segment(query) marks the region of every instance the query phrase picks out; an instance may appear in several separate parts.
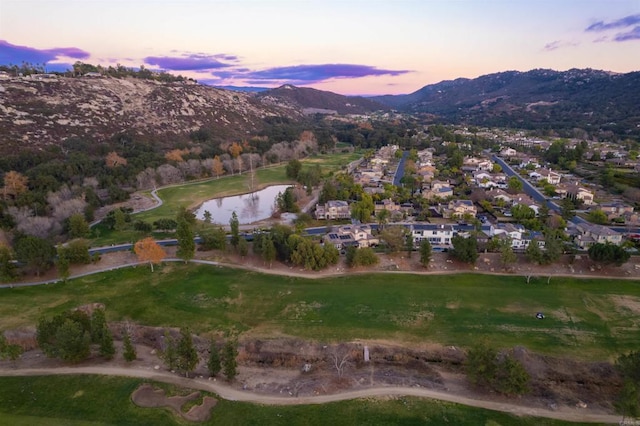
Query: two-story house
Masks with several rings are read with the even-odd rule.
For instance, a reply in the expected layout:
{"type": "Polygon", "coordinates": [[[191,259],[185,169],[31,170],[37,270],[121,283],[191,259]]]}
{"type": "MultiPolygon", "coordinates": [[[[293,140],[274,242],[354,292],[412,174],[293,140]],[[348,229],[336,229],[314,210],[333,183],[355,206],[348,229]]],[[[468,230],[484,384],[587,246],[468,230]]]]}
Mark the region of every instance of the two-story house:
{"type": "Polygon", "coordinates": [[[332,220],[343,219],[349,219],[351,216],[349,205],[346,201],[340,200],[329,200],[325,205],[318,204],[315,211],[316,219],[332,220]]]}
{"type": "Polygon", "coordinates": [[[606,244],[608,243],[616,245],[620,245],[622,242],[622,234],[611,229],[605,226],[592,224],[581,224],[583,223],[577,225],[578,234],[575,241],[578,246],[583,249],[588,249],[591,245],[600,243],[601,244],[606,244]]]}
{"type": "Polygon", "coordinates": [[[379,244],[379,239],[373,236],[371,228],[369,225],[346,225],[338,227],[327,234],[323,238],[323,243],[334,245],[339,251],[351,246],[362,248],[375,246],[379,244]]]}

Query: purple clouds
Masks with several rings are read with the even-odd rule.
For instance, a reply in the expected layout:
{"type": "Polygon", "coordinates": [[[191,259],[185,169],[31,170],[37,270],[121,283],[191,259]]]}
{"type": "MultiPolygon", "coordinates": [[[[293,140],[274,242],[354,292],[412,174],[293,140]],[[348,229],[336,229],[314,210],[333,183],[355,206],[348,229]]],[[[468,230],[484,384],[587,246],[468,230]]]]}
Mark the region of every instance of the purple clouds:
{"type": "Polygon", "coordinates": [[[592,24],[585,29],[586,32],[601,32],[613,30],[622,31],[617,33],[613,36],[612,41],[621,42],[633,40],[640,40],[640,14],[634,14],[636,15],[631,15],[609,22],[599,21],[592,24]]]}
{"type": "Polygon", "coordinates": [[[200,78],[199,81],[220,83],[231,80],[236,81],[240,80],[250,84],[278,84],[289,83],[293,84],[316,83],[332,79],[356,78],[387,75],[396,76],[411,72],[407,70],[396,70],[380,69],[372,66],[352,64],[323,64],[274,67],[261,70],[253,70],[241,65],[237,56],[225,54],[216,54],[210,55],[200,53],[196,54],[186,53],[181,55],[171,56],[153,56],[144,58],[145,64],[169,71],[191,71],[200,73],[209,72],[213,78],[200,78]]]}
{"type": "Polygon", "coordinates": [[[235,62],[238,58],[236,56],[223,54],[214,55],[196,54],[189,54],[176,57],[158,56],[144,58],[144,62],[150,65],[159,67],[164,70],[183,71],[195,71],[210,70],[226,68],[233,66],[233,64],[222,62],[225,61],[235,62]]]}
{"type": "Polygon", "coordinates": [[[317,65],[304,65],[281,67],[276,67],[247,73],[244,77],[251,79],[254,83],[262,82],[264,83],[285,81],[295,83],[315,83],[336,78],[358,78],[372,76],[380,76],[385,75],[396,76],[411,72],[407,70],[391,70],[381,69],[366,65],[344,64],[319,64],[317,65]]]}
{"type": "MultiPolygon", "coordinates": [[[[337,79],[355,79],[380,76],[399,76],[413,71],[380,68],[369,65],[336,63],[278,66],[261,69],[249,66],[238,56],[224,53],[214,54],[173,50],[166,55],[155,55],[142,58],[142,62],[153,70],[196,74],[199,81],[217,84],[245,84],[267,86],[286,84],[304,85],[324,82],[337,79]]],[[[0,64],[18,64],[25,62],[36,64],[46,64],[49,70],[64,71],[76,60],[88,60],[91,54],[76,47],[41,49],[24,46],[19,46],[0,40],[0,64]]],[[[110,58],[105,60],[112,63],[119,63],[124,59],[127,64],[139,61],[134,58],[110,58]]]]}
{"type": "Polygon", "coordinates": [[[573,42],[568,41],[556,40],[545,45],[543,49],[543,50],[548,51],[552,51],[556,50],[560,48],[569,47],[575,47],[579,45],[579,43],[573,42]]]}
{"type": "Polygon", "coordinates": [[[35,64],[47,63],[63,58],[86,59],[90,56],[88,52],[75,47],[40,49],[24,46],[14,45],[4,40],[0,40],[0,64],[18,64],[25,62],[35,64]]]}
{"type": "Polygon", "coordinates": [[[640,13],[635,15],[630,15],[617,20],[605,23],[604,21],[598,21],[587,27],[585,31],[591,31],[598,32],[613,29],[624,28],[635,25],[640,24],[640,13]]]}

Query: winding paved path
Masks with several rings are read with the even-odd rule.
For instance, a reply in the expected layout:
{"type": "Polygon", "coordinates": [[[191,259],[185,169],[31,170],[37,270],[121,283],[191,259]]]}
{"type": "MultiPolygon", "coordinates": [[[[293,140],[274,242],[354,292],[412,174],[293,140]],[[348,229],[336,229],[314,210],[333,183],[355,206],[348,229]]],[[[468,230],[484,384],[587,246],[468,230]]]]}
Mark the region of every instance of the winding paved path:
{"type": "Polygon", "coordinates": [[[555,411],[539,408],[527,407],[515,404],[475,399],[423,388],[409,387],[379,387],[349,391],[341,393],[306,397],[282,397],[259,394],[247,391],[242,391],[223,384],[205,379],[188,379],[166,372],[148,369],[128,368],[113,366],[91,366],[87,367],[62,367],[50,369],[0,369],[0,376],[34,376],[88,374],[132,377],[152,380],[204,391],[214,392],[222,398],[233,401],[238,401],[272,405],[297,405],[320,404],[361,398],[393,396],[412,396],[432,399],[508,413],[520,416],[529,416],[549,418],[573,422],[604,423],[619,423],[620,416],[593,413],[576,409],[564,408],[555,411]]]}

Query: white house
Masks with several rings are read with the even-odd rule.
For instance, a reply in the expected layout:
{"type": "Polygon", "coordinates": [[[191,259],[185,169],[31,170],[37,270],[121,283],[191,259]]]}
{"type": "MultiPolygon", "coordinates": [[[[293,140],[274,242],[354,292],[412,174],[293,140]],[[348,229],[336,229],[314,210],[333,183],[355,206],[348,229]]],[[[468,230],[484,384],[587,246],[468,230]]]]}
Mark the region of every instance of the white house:
{"type": "Polygon", "coordinates": [[[502,149],[500,152],[500,156],[505,157],[513,157],[517,155],[517,151],[515,149],[509,147],[502,149]]]}
{"type": "Polygon", "coordinates": [[[433,247],[451,247],[451,240],[454,235],[454,229],[452,225],[426,224],[416,224],[411,227],[411,231],[415,246],[418,245],[424,240],[428,240],[433,247]]]}

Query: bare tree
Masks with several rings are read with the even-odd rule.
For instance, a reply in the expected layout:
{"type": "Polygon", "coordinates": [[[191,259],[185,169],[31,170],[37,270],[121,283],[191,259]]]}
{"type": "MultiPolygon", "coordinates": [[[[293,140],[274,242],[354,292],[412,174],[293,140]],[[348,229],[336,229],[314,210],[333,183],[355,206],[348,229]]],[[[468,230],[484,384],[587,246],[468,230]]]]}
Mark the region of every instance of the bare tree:
{"type": "Polygon", "coordinates": [[[182,182],[183,178],[179,170],[175,167],[169,164],[165,164],[157,167],[157,172],[163,185],[172,184],[182,182]]]}
{"type": "Polygon", "coordinates": [[[157,174],[155,169],[149,167],[142,171],[136,176],[138,189],[146,189],[155,188],[157,185],[157,174]]]}
{"type": "Polygon", "coordinates": [[[330,353],[330,358],[339,378],[342,378],[345,368],[349,365],[351,353],[350,349],[345,345],[338,345],[332,349],[330,353]]]}

